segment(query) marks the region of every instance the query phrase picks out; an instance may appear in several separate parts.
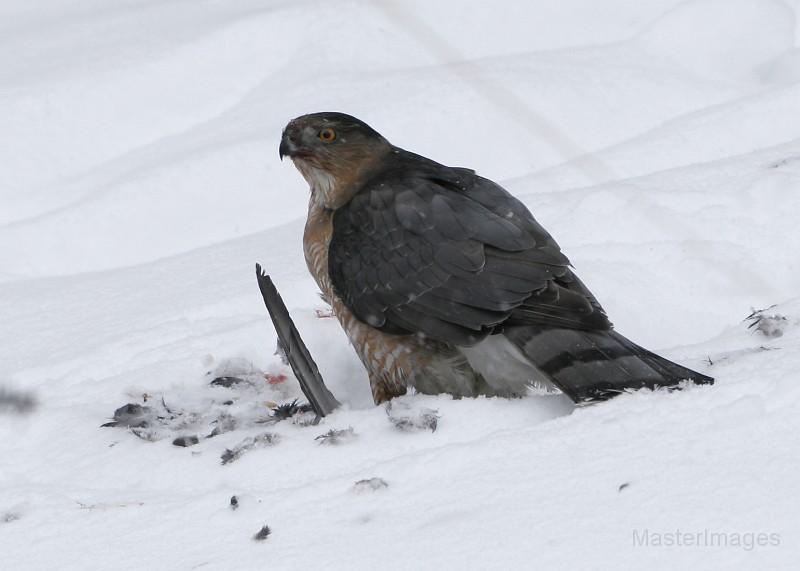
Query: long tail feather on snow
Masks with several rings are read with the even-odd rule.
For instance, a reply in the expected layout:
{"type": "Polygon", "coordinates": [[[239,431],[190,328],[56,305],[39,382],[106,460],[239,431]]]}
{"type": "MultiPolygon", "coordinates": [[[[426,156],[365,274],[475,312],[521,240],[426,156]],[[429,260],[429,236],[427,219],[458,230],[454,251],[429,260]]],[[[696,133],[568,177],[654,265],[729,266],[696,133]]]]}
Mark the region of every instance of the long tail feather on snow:
{"type": "Polygon", "coordinates": [[[714,379],[665,359],[639,346],[613,330],[593,331],[570,329],[555,329],[532,326],[508,327],[504,332],[505,336],[520,349],[531,362],[551,380],[553,384],[577,403],[608,399],[628,389],[667,387],[675,387],[685,380],[700,384],[713,384],[714,379]]]}
{"type": "Polygon", "coordinates": [[[256,274],[260,290],[283,349],[302,390],[318,417],[324,417],[341,405],[327,388],[311,355],[292,320],[282,299],[270,277],[262,271],[260,264],[256,264],[256,274]]]}

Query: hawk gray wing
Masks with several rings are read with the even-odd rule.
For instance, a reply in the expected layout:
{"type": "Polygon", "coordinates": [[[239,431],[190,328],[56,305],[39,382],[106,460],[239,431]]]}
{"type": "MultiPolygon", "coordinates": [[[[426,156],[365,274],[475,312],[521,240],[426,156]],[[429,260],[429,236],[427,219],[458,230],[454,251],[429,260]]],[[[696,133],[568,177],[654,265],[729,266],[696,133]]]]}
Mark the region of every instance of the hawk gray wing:
{"type": "Polygon", "coordinates": [[[329,271],[335,289],[358,319],[389,333],[421,333],[434,339],[458,345],[473,345],[504,325],[535,325],[581,329],[607,329],[611,327],[601,307],[570,270],[568,261],[550,235],[538,224],[526,207],[500,186],[465,169],[448,168],[409,153],[395,166],[369,181],[347,205],[335,211],[329,254],[329,271]]]}

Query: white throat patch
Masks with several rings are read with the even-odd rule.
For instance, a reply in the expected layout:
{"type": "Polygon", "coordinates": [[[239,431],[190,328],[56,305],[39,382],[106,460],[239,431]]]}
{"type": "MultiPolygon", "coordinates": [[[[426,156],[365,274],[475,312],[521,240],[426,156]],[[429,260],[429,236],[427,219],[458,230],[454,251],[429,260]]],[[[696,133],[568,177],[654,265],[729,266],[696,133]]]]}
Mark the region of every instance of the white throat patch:
{"type": "Polygon", "coordinates": [[[335,181],[334,177],[327,172],[302,159],[296,158],[292,158],[293,162],[309,185],[314,199],[317,203],[325,208],[332,208],[334,203],[334,193],[335,181]]]}

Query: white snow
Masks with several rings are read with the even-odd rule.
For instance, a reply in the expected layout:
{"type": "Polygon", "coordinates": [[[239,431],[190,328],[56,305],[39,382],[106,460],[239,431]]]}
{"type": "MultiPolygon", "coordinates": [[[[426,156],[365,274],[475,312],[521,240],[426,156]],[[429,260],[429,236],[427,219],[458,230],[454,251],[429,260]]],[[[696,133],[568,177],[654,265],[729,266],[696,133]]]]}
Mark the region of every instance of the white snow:
{"type": "Polygon", "coordinates": [[[29,414],[0,409],[0,567],[4,569],[594,569],[795,569],[798,561],[800,388],[800,0],[518,0],[507,2],[281,1],[5,0],[0,8],[0,391],[34,395],[39,405],[29,414]],[[301,234],[307,202],[307,186],[290,163],[278,161],[279,134],[290,117],[321,110],[345,111],[366,120],[394,143],[447,164],[472,167],[520,196],[560,244],[621,331],[639,343],[718,379],[716,385],[675,392],[641,392],[576,410],[561,395],[536,394],[517,400],[406,396],[390,409],[373,406],[365,374],[335,320],[315,315],[323,306],[302,261],[301,234]],[[274,277],[329,386],[345,406],[315,427],[291,420],[265,425],[269,401],[283,403],[301,395],[293,378],[270,385],[261,374],[286,375],[255,281],[256,260],[274,277]],[[144,404],[165,417],[148,432],[100,427],[125,403],[144,404]],[[230,388],[208,386],[213,376],[236,373],[254,383],[230,388]],[[317,436],[350,427],[355,435],[325,447],[317,436]],[[772,306],[762,327],[743,320],[752,309],[772,306]],[[224,466],[220,455],[240,444],[253,445],[224,466]],[[174,437],[200,435],[195,447],[173,447],[174,437]],[[251,539],[266,523],[272,532],[263,542],[251,539]],[[235,429],[205,440],[215,425],[235,429]],[[635,544],[648,531],[651,545],[635,544]]]}

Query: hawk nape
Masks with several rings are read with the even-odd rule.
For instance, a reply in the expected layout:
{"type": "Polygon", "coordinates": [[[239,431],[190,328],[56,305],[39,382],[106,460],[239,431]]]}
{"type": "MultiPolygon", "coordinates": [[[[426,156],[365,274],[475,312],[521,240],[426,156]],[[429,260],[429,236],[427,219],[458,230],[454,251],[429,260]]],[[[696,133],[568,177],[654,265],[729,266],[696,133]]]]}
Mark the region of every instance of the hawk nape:
{"type": "Polygon", "coordinates": [[[409,386],[425,393],[449,393],[459,396],[524,394],[532,384],[556,387],[577,402],[605,399],[627,389],[673,387],[684,381],[712,383],[713,379],[669,361],[641,347],[615,332],[601,305],[570,268],[569,261],[552,238],[522,203],[500,186],[468,169],[448,167],[394,146],[367,124],[349,115],[334,112],[305,115],[291,121],[283,131],[279,156],[289,156],[310,186],[311,194],[304,238],[306,264],[368,371],[374,401],[379,403],[405,393],[409,386]]]}

